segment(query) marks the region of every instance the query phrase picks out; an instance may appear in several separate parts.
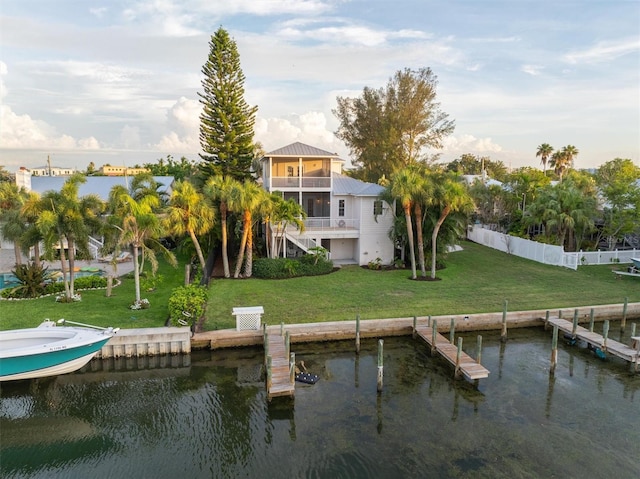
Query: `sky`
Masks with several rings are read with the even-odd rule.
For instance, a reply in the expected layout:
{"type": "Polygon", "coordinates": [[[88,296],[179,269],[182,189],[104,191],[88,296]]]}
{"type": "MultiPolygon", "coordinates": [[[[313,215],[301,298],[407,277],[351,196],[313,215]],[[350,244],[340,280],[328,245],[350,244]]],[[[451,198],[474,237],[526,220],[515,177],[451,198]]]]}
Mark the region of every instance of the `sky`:
{"type": "Polygon", "coordinates": [[[469,153],[501,161],[508,167],[542,167],[535,155],[538,144],[547,143],[558,149],[568,144],[578,147],[575,168],[594,168],[615,158],[628,158],[640,165],[640,0],[529,1],[525,0],[161,0],[0,0],[0,164],[10,171],[45,165],[49,156],[53,166],[85,169],[89,163],[132,166],[168,157],[198,160],[201,71],[208,55],[210,38],[220,26],[227,30],[237,45],[245,81],[245,101],[258,107],[254,136],[268,152],[298,141],[350,158],[349,149],[337,138],[336,97],[360,97],[364,88],[382,88],[398,70],[429,67],[437,77],[437,102],[457,127],[438,152],[443,163],[469,153]]]}

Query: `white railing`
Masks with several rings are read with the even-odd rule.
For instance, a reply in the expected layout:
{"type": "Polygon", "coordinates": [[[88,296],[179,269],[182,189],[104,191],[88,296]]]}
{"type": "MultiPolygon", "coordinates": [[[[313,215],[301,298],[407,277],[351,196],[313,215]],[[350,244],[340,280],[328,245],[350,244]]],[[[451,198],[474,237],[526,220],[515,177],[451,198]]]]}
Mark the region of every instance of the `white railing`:
{"type": "Polygon", "coordinates": [[[333,218],[306,218],[304,222],[306,230],[321,231],[333,231],[359,229],[359,219],[333,218]]]}
{"type": "Polygon", "coordinates": [[[583,252],[565,252],[561,246],[545,244],[486,229],[479,225],[474,225],[467,228],[467,238],[472,241],[504,252],[536,261],[541,263],[565,267],[575,270],[580,266],[589,265],[625,263],[631,263],[631,258],[640,256],[640,250],[626,250],[583,252]]]}
{"type": "Polygon", "coordinates": [[[99,256],[99,251],[104,245],[102,242],[90,236],[89,237],[89,242],[88,240],[90,250],[91,250],[92,255],[96,260],[99,256]]]}
{"type": "Polygon", "coordinates": [[[285,187],[296,188],[304,187],[305,188],[331,188],[331,177],[272,177],[271,184],[272,189],[285,187]]]}

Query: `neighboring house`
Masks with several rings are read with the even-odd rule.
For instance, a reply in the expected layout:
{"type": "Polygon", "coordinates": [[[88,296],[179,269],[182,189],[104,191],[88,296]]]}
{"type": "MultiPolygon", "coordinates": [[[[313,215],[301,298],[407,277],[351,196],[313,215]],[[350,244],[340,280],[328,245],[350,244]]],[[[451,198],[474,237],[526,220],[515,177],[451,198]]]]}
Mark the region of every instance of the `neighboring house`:
{"type": "Polygon", "coordinates": [[[268,153],[261,159],[263,187],[270,192],[281,192],[285,200],[293,199],[302,206],[307,215],[304,232],[300,233],[295,227],[288,226],[285,234],[287,246],[282,250],[285,256],[295,256],[316,246],[321,246],[329,251],[331,259],[337,263],[352,263],[363,265],[379,260],[383,264],[391,264],[394,259],[394,245],[389,235],[393,222],[393,214],[388,204],[378,198],[384,187],[375,184],[363,182],[341,174],[344,163],[336,154],[297,142],[268,153]]]}
{"type": "MultiPolygon", "coordinates": [[[[114,185],[121,185],[128,188],[131,178],[124,176],[86,176],[86,182],[79,185],[79,189],[78,196],[81,197],[90,194],[96,194],[104,201],[108,201],[109,193],[114,185]]],[[[16,182],[19,187],[23,187],[28,191],[34,191],[42,194],[49,190],[60,191],[68,177],[56,177],[30,176],[29,170],[21,169],[16,174],[16,182]]],[[[160,184],[158,190],[163,197],[169,198],[171,194],[174,180],[174,176],[153,176],[153,179],[160,184]]]]}
{"type": "Polygon", "coordinates": [[[106,165],[99,168],[99,173],[100,173],[106,176],[134,176],[141,173],[148,173],[151,171],[146,168],[131,168],[123,166],[116,166],[106,165]]]}
{"type": "MultiPolygon", "coordinates": [[[[63,184],[70,178],[63,176],[31,176],[30,170],[22,167],[16,174],[16,184],[28,191],[33,191],[42,194],[48,191],[61,191],[63,184]]],[[[124,186],[128,189],[131,178],[124,176],[86,176],[86,182],[79,185],[78,196],[81,197],[91,194],[95,194],[103,201],[108,201],[109,194],[113,186],[120,185],[124,186]]],[[[170,198],[174,181],[174,176],[153,176],[153,179],[159,184],[158,191],[162,197],[166,200],[170,198]]],[[[99,258],[99,250],[103,245],[101,240],[94,238],[90,238],[89,247],[94,258],[99,258]]]]}
{"type": "Polygon", "coordinates": [[[75,168],[66,168],[47,165],[30,169],[31,176],[69,176],[73,174],[77,171],[75,168]]]}

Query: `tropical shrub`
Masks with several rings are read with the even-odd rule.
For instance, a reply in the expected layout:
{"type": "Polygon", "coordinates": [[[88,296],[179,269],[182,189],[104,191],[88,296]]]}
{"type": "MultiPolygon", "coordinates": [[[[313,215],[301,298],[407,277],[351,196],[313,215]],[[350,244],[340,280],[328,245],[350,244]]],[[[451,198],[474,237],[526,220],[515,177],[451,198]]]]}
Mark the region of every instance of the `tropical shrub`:
{"type": "Polygon", "coordinates": [[[47,268],[30,261],[26,264],[16,265],[16,269],[12,271],[20,283],[20,285],[11,289],[11,297],[16,298],[35,298],[41,296],[44,290],[44,284],[48,277],[47,268]]]}
{"type": "Polygon", "coordinates": [[[255,260],[253,264],[253,275],[258,278],[267,279],[281,279],[304,276],[311,276],[330,273],[333,269],[333,263],[322,255],[308,254],[296,259],[280,258],[260,258],[255,260]]]}
{"type": "Polygon", "coordinates": [[[76,278],[74,281],[74,285],[76,289],[91,289],[106,288],[107,284],[107,278],[102,276],[93,275],[91,276],[87,276],[76,278]]]}
{"type": "Polygon", "coordinates": [[[187,286],[182,286],[174,289],[168,301],[169,315],[169,321],[172,326],[193,326],[204,313],[206,304],[208,297],[207,288],[192,284],[187,286]]]}

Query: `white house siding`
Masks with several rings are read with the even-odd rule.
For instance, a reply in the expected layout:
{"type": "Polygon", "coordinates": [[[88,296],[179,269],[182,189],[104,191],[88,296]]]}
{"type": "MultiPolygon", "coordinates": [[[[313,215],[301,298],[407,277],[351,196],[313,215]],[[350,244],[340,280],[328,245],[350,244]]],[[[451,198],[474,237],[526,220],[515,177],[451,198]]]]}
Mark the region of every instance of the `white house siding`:
{"type": "Polygon", "coordinates": [[[375,197],[360,197],[357,202],[360,212],[360,235],[357,255],[357,259],[360,265],[364,265],[379,258],[384,265],[392,264],[394,259],[394,248],[392,240],[389,237],[389,232],[393,224],[393,216],[391,211],[387,204],[383,202],[383,214],[376,218],[373,213],[375,197]]]}
{"type": "Polygon", "coordinates": [[[354,239],[344,238],[340,238],[338,239],[332,239],[330,243],[331,259],[335,261],[342,261],[346,260],[351,261],[356,258],[356,252],[358,240],[354,239]]]}

